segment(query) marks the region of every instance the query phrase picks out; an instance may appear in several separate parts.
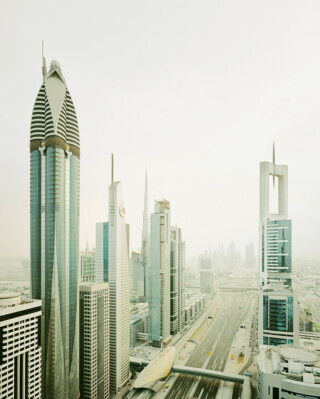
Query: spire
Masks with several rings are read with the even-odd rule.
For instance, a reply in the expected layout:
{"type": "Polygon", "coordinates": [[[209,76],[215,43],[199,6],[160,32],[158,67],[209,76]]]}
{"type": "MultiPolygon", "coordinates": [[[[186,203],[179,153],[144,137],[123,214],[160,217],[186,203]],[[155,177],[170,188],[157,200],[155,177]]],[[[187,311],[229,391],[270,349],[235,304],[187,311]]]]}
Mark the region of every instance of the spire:
{"type": "Polygon", "coordinates": [[[44,55],[44,43],[42,40],[42,68],[43,82],[45,79],[45,77],[47,73],[46,61],[44,55]]]}
{"type": "Polygon", "coordinates": [[[273,189],[275,186],[275,144],[273,141],[273,152],[272,156],[273,168],[273,189]]]}
{"type": "Polygon", "coordinates": [[[112,152],[111,157],[111,182],[113,185],[114,181],[114,157],[112,152]]]}
{"type": "Polygon", "coordinates": [[[144,204],[143,219],[143,223],[142,240],[144,240],[148,237],[149,233],[149,222],[148,203],[148,182],[147,171],[146,169],[145,178],[145,187],[144,204]]]}

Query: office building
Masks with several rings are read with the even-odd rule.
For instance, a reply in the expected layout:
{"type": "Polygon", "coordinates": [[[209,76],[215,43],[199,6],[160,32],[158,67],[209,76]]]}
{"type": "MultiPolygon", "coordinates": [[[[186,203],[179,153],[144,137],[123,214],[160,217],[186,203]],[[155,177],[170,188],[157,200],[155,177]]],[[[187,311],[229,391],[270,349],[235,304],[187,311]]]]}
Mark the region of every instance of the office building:
{"type": "Polygon", "coordinates": [[[0,295],[0,399],[25,398],[32,398],[37,399],[41,398],[41,348],[40,344],[41,338],[40,328],[41,308],[41,300],[22,299],[19,293],[2,292],[0,295]]]}
{"type": "Polygon", "coordinates": [[[148,262],[148,308],[149,312],[148,321],[148,326],[149,340],[152,345],[162,347],[166,345],[170,338],[170,202],[166,200],[155,201],[155,208],[154,212],[151,216],[150,243],[150,256],[148,262]]]}
{"type": "Polygon", "coordinates": [[[171,245],[170,268],[170,334],[173,335],[183,330],[185,323],[185,284],[184,280],[185,270],[185,243],[181,237],[181,229],[177,227],[171,227],[171,240],[170,245],[171,245]]]}
{"type": "Polygon", "coordinates": [[[125,208],[123,202],[121,183],[113,181],[113,156],[112,159],[112,182],[109,188],[109,214],[108,237],[108,277],[110,297],[110,389],[112,394],[116,394],[128,381],[129,377],[129,359],[130,337],[130,303],[129,282],[130,278],[129,273],[129,229],[125,222],[125,208]]]}
{"type": "Polygon", "coordinates": [[[97,283],[87,282],[80,284],[79,288],[80,306],[80,390],[81,398],[88,399],[109,399],[109,287],[108,283],[97,283]]]}
{"type": "Polygon", "coordinates": [[[96,277],[95,256],[95,250],[90,251],[89,249],[85,249],[87,250],[81,252],[80,254],[81,272],[81,282],[92,282],[96,281],[96,277]]]}
{"type": "Polygon", "coordinates": [[[260,352],[257,359],[259,397],[262,399],[295,399],[300,398],[315,399],[320,397],[320,385],[319,381],[320,369],[316,363],[320,360],[317,352],[304,349],[300,347],[291,347],[285,345],[276,347],[264,346],[260,346],[260,352]]]}
{"type": "Polygon", "coordinates": [[[205,251],[205,253],[199,256],[199,260],[200,280],[200,292],[208,295],[212,295],[213,291],[213,274],[212,259],[212,255],[209,251],[205,251]]]}
{"type": "Polygon", "coordinates": [[[80,208],[79,201],[80,191],[79,187],[80,169],[80,149],[78,125],[74,106],[58,61],[52,61],[48,74],[43,58],[43,83],[37,96],[33,110],[31,125],[30,146],[30,217],[31,261],[31,291],[32,299],[42,299],[41,339],[42,351],[43,395],[46,399],[74,399],[79,397],[79,309],[78,305],[79,263],[79,218],[80,208]]]}
{"type": "Polygon", "coordinates": [[[136,252],[133,251],[131,255],[131,271],[132,289],[134,292],[138,297],[138,301],[143,301],[145,298],[145,270],[143,260],[143,254],[136,252]]]}
{"type": "Polygon", "coordinates": [[[95,254],[96,272],[96,282],[102,283],[103,282],[108,282],[108,242],[108,226],[109,226],[108,222],[96,223],[96,250],[95,254]]]}
{"type": "Polygon", "coordinates": [[[260,273],[259,305],[258,338],[259,345],[279,345],[284,344],[297,345],[299,332],[297,296],[292,287],[291,275],[292,269],[291,244],[291,222],[288,218],[288,165],[277,165],[273,155],[273,163],[265,162],[260,162],[260,257],[259,261],[260,273]],[[277,193],[278,209],[274,212],[270,212],[270,195],[271,183],[273,183],[273,188],[278,187],[277,193]]]}

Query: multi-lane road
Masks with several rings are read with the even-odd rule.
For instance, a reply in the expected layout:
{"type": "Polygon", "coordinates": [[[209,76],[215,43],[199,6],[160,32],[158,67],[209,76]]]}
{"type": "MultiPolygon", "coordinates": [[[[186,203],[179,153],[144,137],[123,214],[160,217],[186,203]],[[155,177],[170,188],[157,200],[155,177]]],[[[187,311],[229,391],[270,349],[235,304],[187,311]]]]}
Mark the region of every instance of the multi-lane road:
{"type": "MultiPolygon", "coordinates": [[[[247,315],[250,309],[252,301],[256,299],[256,294],[241,292],[236,294],[230,293],[225,293],[223,304],[213,323],[209,328],[205,336],[193,351],[186,364],[187,366],[204,368],[219,371],[224,371],[224,370],[234,337],[234,335],[247,315]]],[[[178,376],[166,395],[166,399],[187,398],[192,396],[196,398],[207,399],[215,398],[221,381],[207,378],[196,378],[182,375],[178,376]]]]}

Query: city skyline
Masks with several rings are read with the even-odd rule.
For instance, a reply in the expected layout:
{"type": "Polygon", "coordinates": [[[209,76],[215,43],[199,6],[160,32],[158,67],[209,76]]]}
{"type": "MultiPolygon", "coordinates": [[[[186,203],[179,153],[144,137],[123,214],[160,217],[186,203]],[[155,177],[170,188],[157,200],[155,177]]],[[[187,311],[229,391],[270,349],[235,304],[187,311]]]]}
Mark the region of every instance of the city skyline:
{"type": "Polygon", "coordinates": [[[0,199],[1,236],[0,257],[29,256],[28,190],[28,160],[25,153],[32,101],[38,84],[41,65],[41,40],[45,40],[45,53],[48,59],[63,60],[65,77],[72,76],[71,90],[75,98],[83,142],[81,187],[80,248],[84,250],[86,239],[92,246],[95,241],[95,222],[104,219],[108,193],[109,153],[115,153],[127,203],[127,220],[131,227],[131,250],[140,248],[142,220],[144,175],[147,167],[149,179],[149,209],[153,208],[153,200],[170,198],[177,224],[182,228],[188,247],[187,257],[196,255],[212,245],[237,241],[240,247],[253,240],[257,248],[258,174],[256,166],[260,160],[270,160],[272,141],[276,143],[277,152],[285,164],[290,164],[290,214],[295,221],[293,257],[320,257],[315,231],[310,231],[308,220],[312,217],[317,226],[320,216],[312,212],[319,196],[318,155],[320,149],[318,103],[320,58],[314,50],[318,45],[320,30],[315,17],[320,12],[318,3],[285,2],[281,8],[276,1],[261,6],[246,0],[244,8],[231,1],[220,5],[206,2],[200,7],[176,1],[151,6],[142,1],[134,4],[125,1],[126,12],[122,13],[120,5],[106,5],[96,1],[98,23],[91,25],[84,4],[77,5],[79,18],[73,20],[73,29],[69,36],[69,17],[73,11],[72,3],[67,5],[63,16],[56,7],[46,26],[41,22],[46,19],[40,3],[34,1],[42,18],[34,18],[33,8],[18,2],[16,6],[21,12],[15,13],[14,5],[6,4],[1,15],[3,59],[0,68],[5,79],[0,100],[5,113],[0,122],[0,128],[6,149],[1,161],[2,171],[10,169],[15,158],[13,173],[1,173],[2,188],[7,195],[0,199]],[[197,216],[183,217],[197,203],[197,216]],[[80,43],[91,42],[85,57],[80,43]],[[54,15],[59,15],[59,30],[53,28],[54,15]],[[21,111],[19,118],[12,117],[15,106],[21,111]],[[84,20],[89,29],[82,32],[84,20]],[[161,155],[166,149],[168,155],[163,159],[161,155]],[[141,6],[145,12],[138,16],[141,6]],[[199,202],[199,192],[204,199],[199,202]],[[196,233],[203,230],[203,237],[196,233]]]}

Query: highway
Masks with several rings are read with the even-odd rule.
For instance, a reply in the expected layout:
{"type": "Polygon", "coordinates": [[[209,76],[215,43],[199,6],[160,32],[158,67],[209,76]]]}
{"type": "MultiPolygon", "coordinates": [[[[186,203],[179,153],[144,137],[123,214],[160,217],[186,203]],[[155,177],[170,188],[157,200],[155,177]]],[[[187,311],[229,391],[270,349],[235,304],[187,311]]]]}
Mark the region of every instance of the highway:
{"type": "MultiPolygon", "coordinates": [[[[251,301],[255,299],[255,294],[237,292],[237,294],[227,293],[223,293],[224,301],[218,314],[201,342],[196,346],[185,365],[187,366],[205,368],[219,371],[223,371],[231,348],[235,332],[236,332],[245,318],[249,311],[251,301]]],[[[187,398],[190,396],[200,399],[208,399],[215,398],[221,381],[207,378],[197,378],[179,375],[169,390],[166,399],[187,398]]]]}

